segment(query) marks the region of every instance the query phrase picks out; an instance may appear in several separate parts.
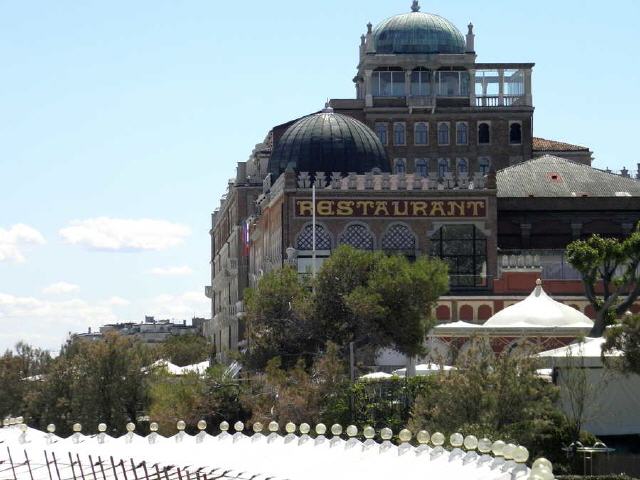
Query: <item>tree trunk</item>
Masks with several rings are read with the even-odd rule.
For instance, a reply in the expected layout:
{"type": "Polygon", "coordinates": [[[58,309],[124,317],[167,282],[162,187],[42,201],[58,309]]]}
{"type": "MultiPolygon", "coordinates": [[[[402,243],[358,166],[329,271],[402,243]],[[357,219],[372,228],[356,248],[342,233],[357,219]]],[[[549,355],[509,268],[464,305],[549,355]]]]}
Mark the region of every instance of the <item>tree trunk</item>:
{"type": "Polygon", "coordinates": [[[594,320],[594,324],[592,329],[589,334],[589,336],[594,338],[603,336],[606,326],[606,316],[607,310],[604,309],[596,311],[596,317],[594,320]]]}

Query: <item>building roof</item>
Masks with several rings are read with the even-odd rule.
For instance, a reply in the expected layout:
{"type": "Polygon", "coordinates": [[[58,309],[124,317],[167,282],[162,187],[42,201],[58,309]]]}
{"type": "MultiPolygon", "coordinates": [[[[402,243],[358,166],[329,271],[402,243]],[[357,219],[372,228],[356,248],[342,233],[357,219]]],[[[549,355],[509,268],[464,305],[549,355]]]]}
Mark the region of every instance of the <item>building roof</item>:
{"type": "Polygon", "coordinates": [[[515,328],[568,328],[591,327],[594,323],[584,314],[568,305],[556,301],[546,294],[538,280],[533,292],[525,299],[515,304],[509,306],[498,312],[485,322],[484,327],[515,328]]]}
{"type": "Polygon", "coordinates": [[[390,166],[385,150],[376,134],[367,125],[352,117],[336,113],[328,108],[321,112],[304,117],[297,121],[287,129],[279,140],[269,161],[269,172],[278,176],[290,166],[297,172],[337,172],[346,173],[353,172],[361,174],[377,168],[384,172],[390,172],[390,166]]]}
{"type": "Polygon", "coordinates": [[[596,169],[573,161],[550,155],[540,157],[508,167],[497,172],[497,196],[502,198],[525,197],[582,197],[586,196],[601,197],[633,197],[640,196],[640,181],[596,169]]]}
{"type": "Polygon", "coordinates": [[[381,22],[374,28],[373,33],[375,52],[383,54],[461,54],[465,52],[466,44],[463,35],[449,20],[431,13],[425,13],[415,10],[420,7],[415,4],[412,12],[393,16],[381,22]]]}
{"type": "Polygon", "coordinates": [[[589,151],[589,148],[583,146],[571,144],[554,140],[551,140],[538,137],[533,137],[533,151],[538,152],[542,151],[557,152],[587,151],[589,151]]]}

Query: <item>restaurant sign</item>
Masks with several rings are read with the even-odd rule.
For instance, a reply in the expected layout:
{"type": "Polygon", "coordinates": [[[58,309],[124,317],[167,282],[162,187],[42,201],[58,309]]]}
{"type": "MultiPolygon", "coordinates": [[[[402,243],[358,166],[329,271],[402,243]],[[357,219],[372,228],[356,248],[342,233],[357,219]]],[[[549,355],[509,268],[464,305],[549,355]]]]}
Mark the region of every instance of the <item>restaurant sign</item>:
{"type": "MultiPolygon", "coordinates": [[[[476,218],[485,217],[487,213],[487,199],[403,199],[399,200],[377,199],[364,199],[324,198],[316,200],[316,214],[317,218],[338,217],[383,218],[387,217],[396,218],[476,218]]],[[[313,213],[313,205],[312,200],[295,198],[295,216],[300,217],[311,217],[313,213]]]]}

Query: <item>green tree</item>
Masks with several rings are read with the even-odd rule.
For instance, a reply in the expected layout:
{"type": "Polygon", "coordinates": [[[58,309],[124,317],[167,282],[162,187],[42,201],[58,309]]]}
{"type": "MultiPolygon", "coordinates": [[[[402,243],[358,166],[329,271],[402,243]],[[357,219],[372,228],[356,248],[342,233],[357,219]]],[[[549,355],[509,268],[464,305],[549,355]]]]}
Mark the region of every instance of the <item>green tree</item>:
{"type": "Polygon", "coordinates": [[[640,374],[640,315],[624,315],[620,322],[606,331],[606,341],[603,349],[606,351],[617,349],[623,352],[623,356],[615,359],[614,365],[626,372],[640,374]]]}
{"type": "Polygon", "coordinates": [[[7,350],[0,358],[0,385],[2,385],[2,392],[0,396],[0,417],[8,415],[21,415],[26,411],[28,399],[34,390],[38,388],[41,379],[51,364],[51,358],[48,352],[22,342],[18,342],[13,350],[7,350]]]}
{"type": "Polygon", "coordinates": [[[585,294],[596,313],[596,318],[590,336],[602,336],[607,325],[612,324],[616,318],[625,313],[640,295],[640,223],[638,227],[629,237],[621,240],[593,235],[585,240],[577,240],[568,245],[566,251],[568,260],[580,273],[585,290],[585,294]],[[601,293],[597,290],[601,287],[601,293]]]}
{"type": "Polygon", "coordinates": [[[66,433],[74,422],[80,422],[87,431],[95,431],[98,423],[105,422],[112,433],[124,433],[126,422],[136,422],[138,415],[147,408],[146,366],[151,363],[152,356],[147,347],[133,338],[111,333],[96,341],[78,340],[70,341],[62,350],[61,354],[53,363],[48,373],[44,378],[38,395],[31,400],[30,416],[33,422],[43,426],[50,422],[55,423],[61,433],[66,433]]]}
{"type": "Polygon", "coordinates": [[[171,336],[162,343],[159,354],[163,358],[168,360],[174,364],[180,366],[184,366],[202,362],[208,359],[211,353],[211,345],[205,338],[199,335],[192,334],[184,335],[171,336]]]}
{"type": "Polygon", "coordinates": [[[315,323],[317,335],[344,347],[350,342],[376,349],[380,347],[393,347],[411,357],[423,353],[425,335],[434,323],[432,312],[438,298],[448,290],[447,266],[442,261],[422,256],[413,263],[403,256],[357,250],[347,246],[340,246],[323,265],[317,279],[315,298],[315,323]]]}
{"type": "Polygon", "coordinates": [[[311,303],[311,289],[293,268],[287,266],[270,272],[260,279],[255,289],[246,289],[245,296],[249,351],[242,362],[253,368],[263,368],[272,357],[280,356],[285,366],[293,366],[301,356],[307,358],[317,350],[318,340],[313,337],[312,319],[310,307],[311,303]]]}

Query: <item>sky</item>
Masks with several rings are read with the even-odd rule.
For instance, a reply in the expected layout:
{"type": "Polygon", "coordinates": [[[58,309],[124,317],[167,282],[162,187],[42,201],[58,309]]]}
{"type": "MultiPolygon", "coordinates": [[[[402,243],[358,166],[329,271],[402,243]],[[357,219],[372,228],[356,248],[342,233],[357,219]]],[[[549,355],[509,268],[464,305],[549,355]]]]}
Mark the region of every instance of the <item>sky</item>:
{"type": "MultiPolygon", "coordinates": [[[[272,126],[320,109],[326,98],[352,98],[360,35],[365,32],[368,20],[375,24],[392,15],[409,11],[410,0],[325,0],[315,3],[289,0],[226,2],[207,0],[72,1],[0,0],[0,351],[22,340],[55,351],[69,334],[117,321],[142,321],[146,315],[179,320],[211,315],[203,287],[209,283],[209,219],[239,161],[244,161],[272,126]]],[[[422,3],[422,10],[439,14],[451,20],[464,34],[469,20],[475,24],[477,61],[534,62],[534,135],[588,146],[595,152],[595,167],[636,170],[640,157],[627,145],[638,125],[640,70],[637,51],[640,4],[637,0],[592,1],[564,0],[510,1],[434,0],[422,3]]]]}

